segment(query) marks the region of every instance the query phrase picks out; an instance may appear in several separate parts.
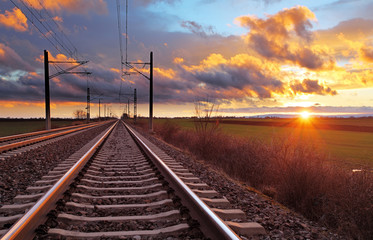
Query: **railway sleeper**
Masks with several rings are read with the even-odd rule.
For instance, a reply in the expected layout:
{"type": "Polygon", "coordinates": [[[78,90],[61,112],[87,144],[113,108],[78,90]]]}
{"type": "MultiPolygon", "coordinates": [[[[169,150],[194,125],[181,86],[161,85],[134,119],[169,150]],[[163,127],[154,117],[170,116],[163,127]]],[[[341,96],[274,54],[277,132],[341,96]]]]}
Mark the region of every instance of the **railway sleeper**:
{"type": "Polygon", "coordinates": [[[117,231],[99,232],[101,231],[93,232],[85,232],[71,231],[60,229],[54,228],[49,230],[48,233],[49,235],[58,237],[58,236],[78,238],[79,239],[92,239],[113,238],[136,237],[136,236],[153,237],[160,237],[163,235],[165,238],[169,236],[180,236],[180,233],[189,229],[189,225],[185,223],[163,228],[151,230],[146,230],[124,231],[117,231]]]}

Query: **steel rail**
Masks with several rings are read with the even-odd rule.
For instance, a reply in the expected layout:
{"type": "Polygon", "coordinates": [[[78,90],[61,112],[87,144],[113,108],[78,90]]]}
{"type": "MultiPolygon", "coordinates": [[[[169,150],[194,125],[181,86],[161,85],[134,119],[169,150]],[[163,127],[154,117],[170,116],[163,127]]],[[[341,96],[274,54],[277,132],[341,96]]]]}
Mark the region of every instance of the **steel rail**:
{"type": "Polygon", "coordinates": [[[0,153],[13,149],[35,143],[39,142],[53,138],[64,135],[81,130],[99,125],[100,124],[96,124],[94,125],[90,125],[76,128],[58,133],[53,134],[41,137],[31,139],[14,143],[8,144],[1,146],[0,147],[0,153]]]}
{"type": "Polygon", "coordinates": [[[219,217],[192,191],[152,150],[143,142],[132,128],[122,121],[125,126],[138,144],[147,154],[150,157],[166,179],[168,178],[170,185],[174,187],[177,192],[181,194],[182,201],[187,201],[183,202],[190,210],[192,215],[194,210],[194,217],[202,218],[204,222],[200,222],[202,230],[205,230],[205,234],[212,239],[233,239],[237,240],[241,238],[219,217]]]}
{"type": "MultiPolygon", "coordinates": [[[[3,137],[0,137],[0,142],[8,141],[10,140],[14,140],[22,138],[29,137],[37,135],[45,134],[46,133],[50,133],[58,131],[70,129],[74,128],[81,127],[81,125],[74,125],[76,126],[71,126],[59,128],[48,130],[37,131],[33,132],[20,134],[7,136],[3,137]]],[[[94,125],[97,123],[91,123],[86,126],[90,125],[94,125]]],[[[82,124],[85,125],[87,124],[82,124]]]]}
{"type": "Polygon", "coordinates": [[[54,184],[52,188],[40,199],[37,202],[22,218],[15,223],[12,227],[0,240],[17,239],[32,239],[35,233],[34,232],[37,227],[47,218],[47,214],[54,206],[57,201],[61,197],[68,187],[73,181],[80,171],[85,165],[87,161],[91,158],[96,151],[99,146],[103,143],[110,133],[114,128],[118,122],[117,120],[95,144],[76,162],[58,182],[54,184]]]}

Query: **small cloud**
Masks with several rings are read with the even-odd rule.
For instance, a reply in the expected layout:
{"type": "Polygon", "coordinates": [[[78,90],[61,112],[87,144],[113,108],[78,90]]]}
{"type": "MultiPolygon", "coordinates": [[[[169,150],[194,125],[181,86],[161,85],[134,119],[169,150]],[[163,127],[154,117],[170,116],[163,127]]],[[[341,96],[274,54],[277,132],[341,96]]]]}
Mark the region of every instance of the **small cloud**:
{"type": "Polygon", "coordinates": [[[120,70],[116,68],[110,68],[111,71],[118,73],[120,73],[120,70]]]}
{"type": "Polygon", "coordinates": [[[181,23],[181,27],[185,28],[192,32],[193,33],[202,37],[205,38],[210,35],[216,34],[215,33],[212,26],[203,27],[203,26],[194,21],[182,21],[181,23]]]}
{"type": "Polygon", "coordinates": [[[54,21],[59,22],[63,22],[63,21],[62,17],[56,16],[53,18],[54,21]]]}
{"type": "Polygon", "coordinates": [[[178,0],[139,0],[135,1],[135,2],[143,6],[147,6],[151,4],[164,3],[172,5],[176,2],[180,1],[178,0]]]}
{"type": "Polygon", "coordinates": [[[180,64],[184,62],[184,59],[179,57],[175,57],[177,58],[174,58],[173,62],[177,64],[180,64]]]}

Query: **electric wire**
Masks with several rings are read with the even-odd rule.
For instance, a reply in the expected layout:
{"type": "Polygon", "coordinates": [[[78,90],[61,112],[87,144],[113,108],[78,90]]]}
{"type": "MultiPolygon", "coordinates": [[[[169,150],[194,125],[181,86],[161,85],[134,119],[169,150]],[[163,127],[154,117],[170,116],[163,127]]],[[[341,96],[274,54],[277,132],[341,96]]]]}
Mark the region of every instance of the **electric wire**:
{"type": "MultiPolygon", "coordinates": [[[[40,19],[36,16],[35,12],[31,10],[31,8],[27,6],[27,5],[23,0],[19,0],[24,6],[31,14],[44,28],[50,36],[52,36],[59,46],[60,45],[66,52],[71,57],[72,57],[71,52],[56,38],[54,34],[51,33],[55,33],[54,32],[47,28],[40,19]]],[[[29,3],[28,0],[26,0],[29,5],[31,6],[33,5],[29,3]]]]}
{"type": "Polygon", "coordinates": [[[62,37],[61,39],[63,43],[63,37],[64,37],[73,49],[74,50],[73,53],[76,54],[76,58],[78,58],[78,54],[79,56],[77,49],[71,41],[66,35],[60,25],[54,19],[49,12],[40,1],[41,0],[38,0],[40,5],[43,9],[46,14],[47,14],[49,18],[55,25],[61,34],[62,36],[62,37]]]}
{"type": "MultiPolygon", "coordinates": [[[[34,23],[33,19],[32,19],[26,15],[25,15],[26,17],[34,26],[44,37],[45,39],[49,41],[49,42],[57,51],[58,52],[62,54],[63,54],[62,52],[55,43],[53,43],[39,27],[34,23]]],[[[22,11],[20,7],[12,0],[10,0],[13,4],[16,7],[20,10],[22,11]]]]}
{"type": "Polygon", "coordinates": [[[76,59],[77,54],[77,50],[68,37],[66,36],[50,14],[39,0],[38,1],[41,7],[44,11],[50,18],[43,16],[42,11],[37,11],[33,5],[28,0],[24,1],[25,0],[18,0],[23,6],[27,12],[22,11],[21,7],[14,0],[10,0],[14,6],[18,8],[32,24],[43,36],[60,54],[64,54],[63,51],[69,56],[76,59]],[[57,27],[57,28],[61,33],[67,40],[71,46],[67,46],[62,38],[54,31],[52,26],[48,23],[47,19],[51,19],[57,27]]]}

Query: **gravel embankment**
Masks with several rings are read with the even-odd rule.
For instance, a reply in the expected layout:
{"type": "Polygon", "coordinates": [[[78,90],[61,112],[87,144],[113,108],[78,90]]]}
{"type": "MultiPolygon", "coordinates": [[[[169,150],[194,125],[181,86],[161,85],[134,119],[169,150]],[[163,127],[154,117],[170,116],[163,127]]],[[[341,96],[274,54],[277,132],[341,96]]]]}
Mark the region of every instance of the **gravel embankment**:
{"type": "Polygon", "coordinates": [[[65,138],[54,143],[21,154],[17,156],[8,158],[0,162],[0,168],[1,172],[0,177],[0,206],[7,204],[13,204],[12,199],[17,195],[23,193],[28,186],[32,185],[35,181],[39,180],[62,161],[84,146],[88,142],[95,137],[109,126],[109,124],[104,124],[106,125],[84,131],[76,135],[65,138]]]}
{"type": "Polygon", "coordinates": [[[261,237],[261,239],[349,239],[346,236],[342,237],[330,231],[326,228],[321,226],[290,210],[266,196],[242,184],[236,182],[212,166],[208,165],[196,159],[189,154],[168,144],[152,135],[147,134],[140,130],[142,134],[159,147],[169,155],[178,161],[192,172],[192,173],[228,199],[234,207],[242,209],[246,213],[248,221],[254,221],[260,223],[265,229],[269,236],[261,237]]]}

